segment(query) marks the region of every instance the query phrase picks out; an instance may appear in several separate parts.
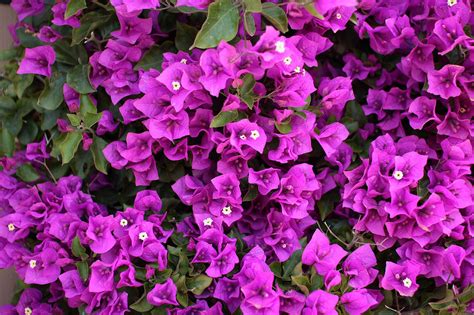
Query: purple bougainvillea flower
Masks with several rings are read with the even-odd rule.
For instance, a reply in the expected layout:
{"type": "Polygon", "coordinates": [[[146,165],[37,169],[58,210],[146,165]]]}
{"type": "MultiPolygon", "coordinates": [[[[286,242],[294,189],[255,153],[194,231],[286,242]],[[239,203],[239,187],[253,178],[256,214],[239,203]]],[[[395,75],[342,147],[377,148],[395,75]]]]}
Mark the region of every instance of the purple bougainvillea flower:
{"type": "Polygon", "coordinates": [[[285,292],[284,292],[279,288],[277,286],[277,291],[279,295],[280,305],[280,311],[285,312],[289,314],[300,314],[305,304],[305,296],[301,293],[291,289],[285,292]]]}
{"type": "Polygon", "coordinates": [[[322,129],[320,133],[315,136],[318,141],[326,154],[330,156],[331,155],[336,152],[336,150],[347,137],[348,137],[349,133],[346,127],[340,123],[336,122],[326,126],[322,129]]]}
{"type": "Polygon", "coordinates": [[[51,283],[57,280],[60,274],[60,267],[61,266],[57,265],[58,253],[52,248],[45,248],[39,253],[28,258],[28,260],[24,279],[25,283],[30,284],[38,284],[43,285],[51,283]]]}
{"type": "Polygon", "coordinates": [[[273,278],[273,274],[270,272],[265,274],[261,274],[262,277],[258,277],[241,288],[244,297],[241,308],[244,313],[255,314],[253,313],[274,314],[279,313],[279,309],[280,307],[278,299],[278,294],[272,288],[273,278]]]}
{"type": "Polygon", "coordinates": [[[439,70],[433,70],[428,73],[428,92],[432,94],[437,95],[445,99],[449,99],[451,97],[455,97],[461,95],[461,90],[457,84],[458,77],[464,70],[463,66],[448,64],[450,65],[446,65],[439,70]]]}
{"type": "Polygon", "coordinates": [[[233,173],[225,174],[212,179],[212,183],[216,190],[213,194],[213,198],[222,198],[228,200],[233,203],[240,203],[241,199],[240,183],[237,177],[233,173]]]}
{"type": "Polygon", "coordinates": [[[267,140],[266,131],[257,124],[246,119],[244,119],[237,122],[227,124],[226,129],[230,131],[230,143],[238,152],[242,153],[243,149],[249,147],[255,150],[262,154],[267,140]]]}
{"type": "Polygon", "coordinates": [[[53,43],[62,38],[62,35],[58,32],[49,26],[43,26],[40,30],[38,34],[38,38],[42,41],[46,43],[53,43]]]}
{"type": "Polygon", "coordinates": [[[118,122],[114,122],[112,113],[108,110],[104,110],[100,119],[98,122],[96,132],[99,135],[104,135],[104,134],[113,132],[118,126],[119,124],[118,122]]]}
{"type": "Polygon", "coordinates": [[[324,275],[330,271],[335,270],[340,261],[347,255],[347,252],[338,245],[334,244],[331,245],[327,236],[318,229],[314,233],[310,241],[304,250],[302,256],[302,263],[308,265],[312,265],[315,267],[319,274],[324,275]]]}
{"type": "Polygon", "coordinates": [[[110,250],[116,244],[116,240],[112,234],[112,230],[114,229],[115,221],[112,216],[105,217],[100,215],[89,218],[89,225],[86,233],[87,237],[91,239],[90,249],[96,253],[101,254],[106,252],[110,250]]]}
{"type": "Polygon", "coordinates": [[[460,139],[467,139],[469,135],[472,135],[470,120],[466,119],[461,119],[456,113],[449,111],[443,120],[437,127],[438,132],[439,134],[449,136],[460,139]]]}
{"type": "Polygon", "coordinates": [[[49,157],[49,153],[48,153],[46,148],[47,144],[46,142],[46,138],[43,138],[40,142],[36,143],[35,142],[27,144],[25,156],[28,160],[32,161],[37,160],[41,161],[41,160],[50,158],[49,157]]]}
{"type": "Polygon", "coordinates": [[[396,156],[395,158],[394,169],[392,173],[392,177],[390,179],[390,189],[399,189],[410,186],[416,183],[423,177],[424,173],[424,168],[427,162],[428,158],[427,156],[419,154],[415,152],[409,152],[401,156],[396,156]]]}
{"type": "Polygon", "coordinates": [[[110,291],[114,289],[114,268],[113,264],[102,262],[104,261],[96,260],[91,266],[91,274],[88,288],[90,292],[98,293],[110,291]]]}
{"type": "Polygon", "coordinates": [[[343,294],[340,301],[349,315],[362,315],[368,310],[377,305],[384,299],[383,294],[376,290],[359,289],[343,294]]]}
{"type": "Polygon", "coordinates": [[[137,210],[144,211],[150,210],[154,212],[158,212],[161,210],[162,204],[161,200],[157,192],[153,190],[145,190],[138,192],[135,198],[134,206],[137,210]]]}
{"type": "Polygon", "coordinates": [[[77,28],[81,26],[80,21],[78,17],[82,10],[80,10],[77,12],[72,16],[66,19],[65,16],[66,11],[68,3],[66,2],[57,2],[56,5],[55,3],[51,9],[52,13],[53,11],[54,18],[52,19],[52,23],[59,26],[63,26],[65,25],[70,26],[74,28],[77,28]]]}
{"type": "Polygon", "coordinates": [[[152,27],[152,20],[147,18],[148,19],[142,19],[135,16],[123,16],[119,14],[118,17],[120,25],[120,29],[111,33],[111,35],[120,40],[125,41],[130,44],[135,44],[140,37],[145,34],[150,34],[152,27]]]}
{"type": "Polygon", "coordinates": [[[363,288],[372,283],[375,279],[379,271],[373,268],[377,263],[376,258],[369,244],[365,244],[354,251],[347,257],[343,264],[344,274],[350,277],[348,284],[352,287],[358,289],[363,288]]]}
{"type": "Polygon", "coordinates": [[[36,15],[42,12],[44,8],[44,0],[13,0],[11,3],[11,7],[14,9],[17,14],[19,21],[23,20],[27,17],[36,15]]]}
{"type": "Polygon", "coordinates": [[[392,218],[398,215],[411,215],[415,208],[416,208],[417,204],[420,199],[419,197],[410,193],[409,189],[405,187],[405,188],[396,189],[391,191],[391,203],[385,205],[385,210],[392,218]]]}
{"type": "Polygon", "coordinates": [[[272,168],[268,168],[270,169],[266,169],[259,171],[255,171],[252,169],[249,170],[249,175],[248,179],[250,184],[255,184],[258,186],[258,190],[260,194],[264,195],[268,194],[272,190],[278,188],[280,180],[279,175],[279,170],[272,168]]]}
{"type": "Polygon", "coordinates": [[[436,100],[428,98],[424,96],[420,96],[414,100],[410,103],[408,112],[410,113],[408,116],[409,122],[411,127],[415,129],[422,129],[424,125],[430,121],[434,121],[439,122],[439,118],[437,116],[435,111],[436,107],[436,100]]]}
{"type": "Polygon", "coordinates": [[[338,313],[336,309],[337,304],[339,299],[338,296],[328,293],[322,290],[315,290],[307,297],[305,305],[302,312],[303,315],[325,314],[330,315],[337,315],[338,313]]]}
{"type": "Polygon", "coordinates": [[[69,270],[71,271],[63,272],[59,277],[60,281],[66,297],[71,299],[81,295],[85,288],[79,273],[77,270],[69,270]]]}
{"type": "Polygon", "coordinates": [[[207,275],[213,278],[217,278],[230,272],[239,261],[239,259],[235,252],[236,250],[235,245],[229,244],[218,254],[214,257],[212,257],[210,265],[206,270],[207,275]]]}
{"type": "Polygon", "coordinates": [[[177,292],[177,288],[172,279],[168,278],[164,283],[160,284],[156,284],[153,288],[147,295],[147,300],[150,304],[155,306],[168,305],[178,305],[176,298],[177,292]]]}
{"type": "Polygon", "coordinates": [[[400,295],[405,296],[413,296],[417,290],[419,286],[416,282],[416,279],[420,272],[420,267],[418,264],[408,261],[403,263],[398,264],[391,262],[386,263],[385,273],[381,281],[381,287],[387,290],[396,290],[400,295]]]}
{"type": "Polygon", "coordinates": [[[54,64],[56,59],[56,55],[54,49],[49,46],[41,46],[33,48],[26,48],[24,57],[21,62],[17,72],[19,74],[36,74],[45,76],[50,77],[52,73],[52,64],[54,64]]]}

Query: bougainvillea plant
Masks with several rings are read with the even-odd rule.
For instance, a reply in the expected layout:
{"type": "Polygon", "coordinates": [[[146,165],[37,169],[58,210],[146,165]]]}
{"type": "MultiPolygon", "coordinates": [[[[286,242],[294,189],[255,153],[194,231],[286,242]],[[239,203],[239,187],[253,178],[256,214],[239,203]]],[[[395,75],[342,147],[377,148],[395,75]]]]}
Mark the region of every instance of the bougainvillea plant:
{"type": "Polygon", "coordinates": [[[0,268],[14,268],[20,280],[12,305],[1,306],[0,314],[280,314],[466,314],[474,311],[474,210],[471,168],[473,164],[474,66],[473,16],[470,0],[288,0],[92,0],[12,0],[19,22],[9,27],[15,47],[0,54],[4,64],[0,84],[0,268]]]}

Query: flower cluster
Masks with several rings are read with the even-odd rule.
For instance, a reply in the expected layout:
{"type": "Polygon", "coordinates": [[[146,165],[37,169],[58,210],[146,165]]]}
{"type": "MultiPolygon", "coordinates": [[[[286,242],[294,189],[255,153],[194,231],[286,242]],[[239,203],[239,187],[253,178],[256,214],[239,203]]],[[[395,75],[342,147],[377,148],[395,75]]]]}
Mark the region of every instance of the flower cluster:
{"type": "Polygon", "coordinates": [[[283,314],[363,314],[393,312],[460,314],[474,312],[474,229],[474,190],[472,185],[474,92],[473,22],[469,0],[394,1],[383,0],[291,1],[232,0],[148,0],[78,1],[12,0],[19,21],[10,28],[15,47],[0,56],[7,61],[0,82],[0,268],[14,268],[21,281],[13,304],[0,307],[1,314],[114,314],[283,314]]]}

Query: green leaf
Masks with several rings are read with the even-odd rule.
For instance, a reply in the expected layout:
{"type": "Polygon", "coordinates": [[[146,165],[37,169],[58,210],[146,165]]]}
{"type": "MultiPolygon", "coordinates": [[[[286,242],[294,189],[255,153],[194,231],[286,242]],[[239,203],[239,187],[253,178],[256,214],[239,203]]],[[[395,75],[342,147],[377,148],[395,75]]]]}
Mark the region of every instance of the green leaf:
{"type": "Polygon", "coordinates": [[[261,0],[244,0],[244,4],[245,10],[246,12],[257,13],[261,13],[262,11],[262,5],[261,0]]]}
{"type": "Polygon", "coordinates": [[[245,195],[242,200],[245,202],[252,201],[257,198],[258,194],[258,191],[257,186],[253,185],[250,185],[248,190],[246,194],[245,195]]]}
{"type": "Polygon", "coordinates": [[[9,60],[14,59],[19,56],[19,52],[18,48],[13,48],[9,49],[6,49],[0,50],[0,61],[5,61],[9,60]]]}
{"type": "Polygon", "coordinates": [[[97,113],[97,109],[96,107],[88,95],[82,94],[80,97],[80,113],[85,117],[87,113],[95,114],[97,113]]]}
{"type": "Polygon", "coordinates": [[[55,51],[56,55],[56,63],[57,63],[69,66],[75,66],[80,63],[87,64],[88,62],[88,56],[86,51],[84,45],[72,46],[71,48],[69,41],[64,39],[60,39],[54,43],[53,47],[55,51]]]}
{"type": "Polygon", "coordinates": [[[87,259],[89,257],[86,253],[86,250],[80,242],[80,240],[78,236],[77,236],[73,239],[72,244],[72,249],[71,249],[74,256],[82,259],[83,260],[87,259]]]}
{"type": "Polygon", "coordinates": [[[285,34],[288,30],[288,20],[284,10],[278,6],[271,2],[265,2],[262,6],[262,13],[265,18],[274,26],[280,31],[285,34]]]}
{"type": "Polygon", "coordinates": [[[255,21],[253,16],[252,14],[247,12],[244,16],[244,27],[246,31],[250,36],[254,36],[256,31],[255,21]]]}
{"type": "Polygon", "coordinates": [[[307,295],[309,294],[309,289],[308,289],[311,285],[307,275],[298,275],[294,276],[291,276],[291,280],[292,284],[297,286],[301,291],[307,295]]]}
{"type": "Polygon", "coordinates": [[[334,209],[335,204],[340,198],[339,194],[338,194],[337,190],[334,189],[324,195],[317,203],[317,207],[319,211],[320,216],[323,221],[331,214],[334,209]]]}
{"type": "Polygon", "coordinates": [[[15,110],[17,106],[15,101],[10,97],[6,96],[0,96],[0,116],[5,116],[13,113],[15,110]]]}
{"type": "Polygon", "coordinates": [[[88,94],[96,91],[91,85],[89,79],[90,65],[77,65],[71,70],[67,74],[67,81],[68,85],[81,94],[88,94]]]}
{"type": "Polygon", "coordinates": [[[296,250],[291,256],[283,265],[283,273],[282,278],[285,279],[289,279],[290,275],[294,274],[293,272],[297,266],[301,261],[302,254],[302,250],[296,250]]]}
{"type": "Polygon", "coordinates": [[[239,90],[239,94],[242,101],[247,105],[249,109],[253,109],[254,104],[256,100],[256,96],[253,91],[254,85],[255,87],[256,82],[252,74],[246,73],[243,78],[243,82],[242,86],[240,86],[239,90]]]}
{"type": "Polygon", "coordinates": [[[82,133],[77,131],[73,131],[75,132],[70,132],[65,136],[64,140],[57,144],[60,153],[62,158],[62,163],[63,165],[69,163],[73,158],[78,149],[80,144],[82,140],[82,133]]]}
{"type": "Polygon", "coordinates": [[[16,94],[18,98],[22,98],[24,91],[32,84],[34,79],[34,75],[30,74],[26,75],[19,75],[15,76],[13,80],[15,91],[16,94]]]}
{"type": "Polygon", "coordinates": [[[208,16],[201,29],[198,33],[194,42],[193,46],[202,49],[215,47],[222,41],[231,41],[237,34],[240,18],[238,6],[234,5],[233,0],[217,0],[210,5],[208,9],[208,16]]]}
{"type": "Polygon", "coordinates": [[[205,275],[202,274],[192,278],[188,278],[186,281],[186,286],[193,294],[198,295],[202,294],[204,290],[210,286],[212,282],[212,278],[209,277],[205,275]]]}
{"type": "Polygon", "coordinates": [[[36,171],[31,164],[24,164],[16,170],[16,174],[19,178],[25,182],[33,182],[39,179],[40,177],[36,171]]]}
{"type": "Polygon", "coordinates": [[[38,101],[38,106],[44,109],[49,110],[54,110],[60,106],[64,99],[63,92],[63,86],[65,82],[65,76],[55,73],[47,83],[44,89],[40,95],[38,101]]]}
{"type": "Polygon", "coordinates": [[[87,128],[91,128],[93,126],[99,121],[102,116],[102,113],[89,113],[89,112],[85,114],[83,119],[84,121],[84,123],[87,128]]]}
{"type": "Polygon", "coordinates": [[[163,53],[173,51],[172,47],[174,47],[174,43],[170,41],[166,41],[159,46],[154,46],[144,54],[143,58],[135,65],[134,70],[141,70],[139,69],[147,70],[152,69],[161,70],[161,66],[163,59],[163,53]]]}
{"type": "Polygon", "coordinates": [[[211,128],[215,128],[224,127],[227,123],[232,122],[238,119],[239,115],[237,111],[235,110],[231,110],[233,111],[227,111],[218,113],[212,120],[210,126],[211,128]]]}
{"type": "Polygon", "coordinates": [[[103,153],[103,150],[107,144],[107,142],[103,139],[99,137],[95,136],[92,143],[91,148],[92,155],[94,162],[94,164],[97,170],[104,174],[107,174],[107,165],[108,165],[103,153]]]}
{"type": "Polygon", "coordinates": [[[196,35],[198,31],[195,27],[189,26],[189,25],[177,22],[176,27],[176,37],[175,42],[176,48],[177,48],[181,51],[188,51],[189,49],[192,45],[195,39],[196,35]]]}
{"type": "Polygon", "coordinates": [[[321,20],[324,20],[324,16],[322,15],[316,10],[314,2],[311,1],[311,2],[305,4],[304,6],[307,11],[313,16],[321,20]]]}
{"type": "Polygon", "coordinates": [[[21,144],[26,145],[34,141],[38,133],[38,129],[39,129],[35,121],[31,119],[29,121],[25,121],[21,130],[19,134],[18,133],[18,138],[21,144]]]}
{"type": "Polygon", "coordinates": [[[287,134],[291,132],[292,131],[292,127],[289,121],[288,122],[284,122],[280,124],[279,124],[275,122],[275,126],[280,133],[283,134],[287,134]]]}
{"type": "Polygon", "coordinates": [[[89,266],[87,261],[79,261],[81,262],[76,262],[76,266],[78,270],[82,280],[86,282],[89,277],[89,266]]]}
{"type": "Polygon", "coordinates": [[[23,27],[21,27],[16,29],[16,34],[21,45],[27,48],[31,48],[44,45],[44,43],[35,36],[35,34],[29,30],[23,27]]]}
{"type": "Polygon", "coordinates": [[[92,31],[93,31],[105,24],[109,24],[111,19],[112,15],[94,11],[86,14],[80,20],[81,24],[79,28],[74,28],[72,31],[72,45],[77,45],[84,41],[84,39],[90,35],[92,31]]]}
{"type": "Polygon", "coordinates": [[[70,0],[67,5],[64,17],[66,20],[75,14],[80,10],[87,8],[87,6],[85,0],[70,0]]]}
{"type": "Polygon", "coordinates": [[[72,126],[76,127],[79,126],[82,121],[80,117],[78,115],[74,114],[69,114],[68,112],[67,116],[72,126]]]}
{"type": "Polygon", "coordinates": [[[136,301],[131,305],[130,304],[130,308],[140,313],[144,313],[149,311],[154,308],[153,307],[147,300],[146,295],[147,297],[147,291],[145,291],[143,295],[136,301]]]}
{"type": "Polygon", "coordinates": [[[2,128],[1,133],[1,142],[0,151],[1,151],[7,156],[12,156],[15,148],[15,139],[13,135],[11,134],[7,128],[2,128]]]}

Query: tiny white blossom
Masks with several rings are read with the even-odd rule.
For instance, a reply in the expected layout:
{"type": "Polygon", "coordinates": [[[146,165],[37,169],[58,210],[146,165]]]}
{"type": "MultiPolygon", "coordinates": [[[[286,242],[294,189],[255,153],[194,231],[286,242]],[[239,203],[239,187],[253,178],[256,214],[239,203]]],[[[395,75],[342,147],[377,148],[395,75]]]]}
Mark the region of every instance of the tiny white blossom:
{"type": "Polygon", "coordinates": [[[301,69],[298,65],[296,68],[295,66],[294,72],[296,73],[300,73],[301,71],[301,69]]]}
{"type": "Polygon", "coordinates": [[[336,14],[336,19],[340,20],[342,17],[343,16],[339,13],[336,14]]]}
{"type": "Polygon", "coordinates": [[[139,233],[139,239],[143,241],[144,241],[148,238],[148,234],[146,232],[143,232],[139,233]]]}
{"type": "Polygon", "coordinates": [[[174,81],[173,80],[172,85],[173,90],[178,91],[181,87],[181,86],[180,82],[176,81],[174,81]]]}
{"type": "Polygon", "coordinates": [[[213,222],[213,219],[209,217],[209,218],[204,219],[203,222],[204,226],[211,226],[213,222]]]}
{"type": "Polygon", "coordinates": [[[276,48],[274,49],[279,53],[284,53],[285,51],[285,42],[283,41],[277,41],[275,44],[276,48]]]}
{"type": "Polygon", "coordinates": [[[26,307],[24,310],[24,314],[27,315],[31,315],[33,311],[32,310],[30,307],[26,307]]]}
{"type": "Polygon", "coordinates": [[[457,4],[457,0],[448,0],[447,2],[448,6],[453,6],[457,4]]]}
{"type": "Polygon", "coordinates": [[[32,259],[32,260],[29,261],[29,264],[30,268],[34,269],[36,267],[37,263],[37,261],[32,259]]]}
{"type": "Polygon", "coordinates": [[[238,137],[242,140],[246,140],[247,138],[248,137],[244,134],[242,134],[238,137]]]}
{"type": "Polygon", "coordinates": [[[254,140],[258,139],[260,136],[259,131],[257,130],[252,130],[251,133],[250,137],[254,140]]]}
{"type": "Polygon", "coordinates": [[[399,180],[403,179],[404,175],[402,171],[396,171],[393,173],[393,177],[397,180],[399,180]]]}
{"type": "Polygon", "coordinates": [[[292,58],[290,56],[286,56],[288,57],[285,57],[283,61],[285,65],[290,65],[292,62],[292,58]]]}
{"type": "Polygon", "coordinates": [[[180,63],[183,64],[187,64],[187,59],[184,59],[184,58],[180,60],[180,63]]]}
{"type": "Polygon", "coordinates": [[[227,207],[223,207],[222,212],[224,215],[230,215],[232,212],[232,210],[230,206],[225,206],[227,207]]]}
{"type": "Polygon", "coordinates": [[[403,281],[403,285],[407,288],[410,288],[412,284],[412,282],[409,278],[405,278],[403,281]]]}
{"type": "Polygon", "coordinates": [[[128,221],[125,219],[121,219],[120,224],[123,228],[124,227],[128,225],[128,221]]]}
{"type": "Polygon", "coordinates": [[[13,223],[9,223],[11,224],[8,224],[8,229],[11,233],[12,232],[15,230],[15,225],[13,223]]]}

